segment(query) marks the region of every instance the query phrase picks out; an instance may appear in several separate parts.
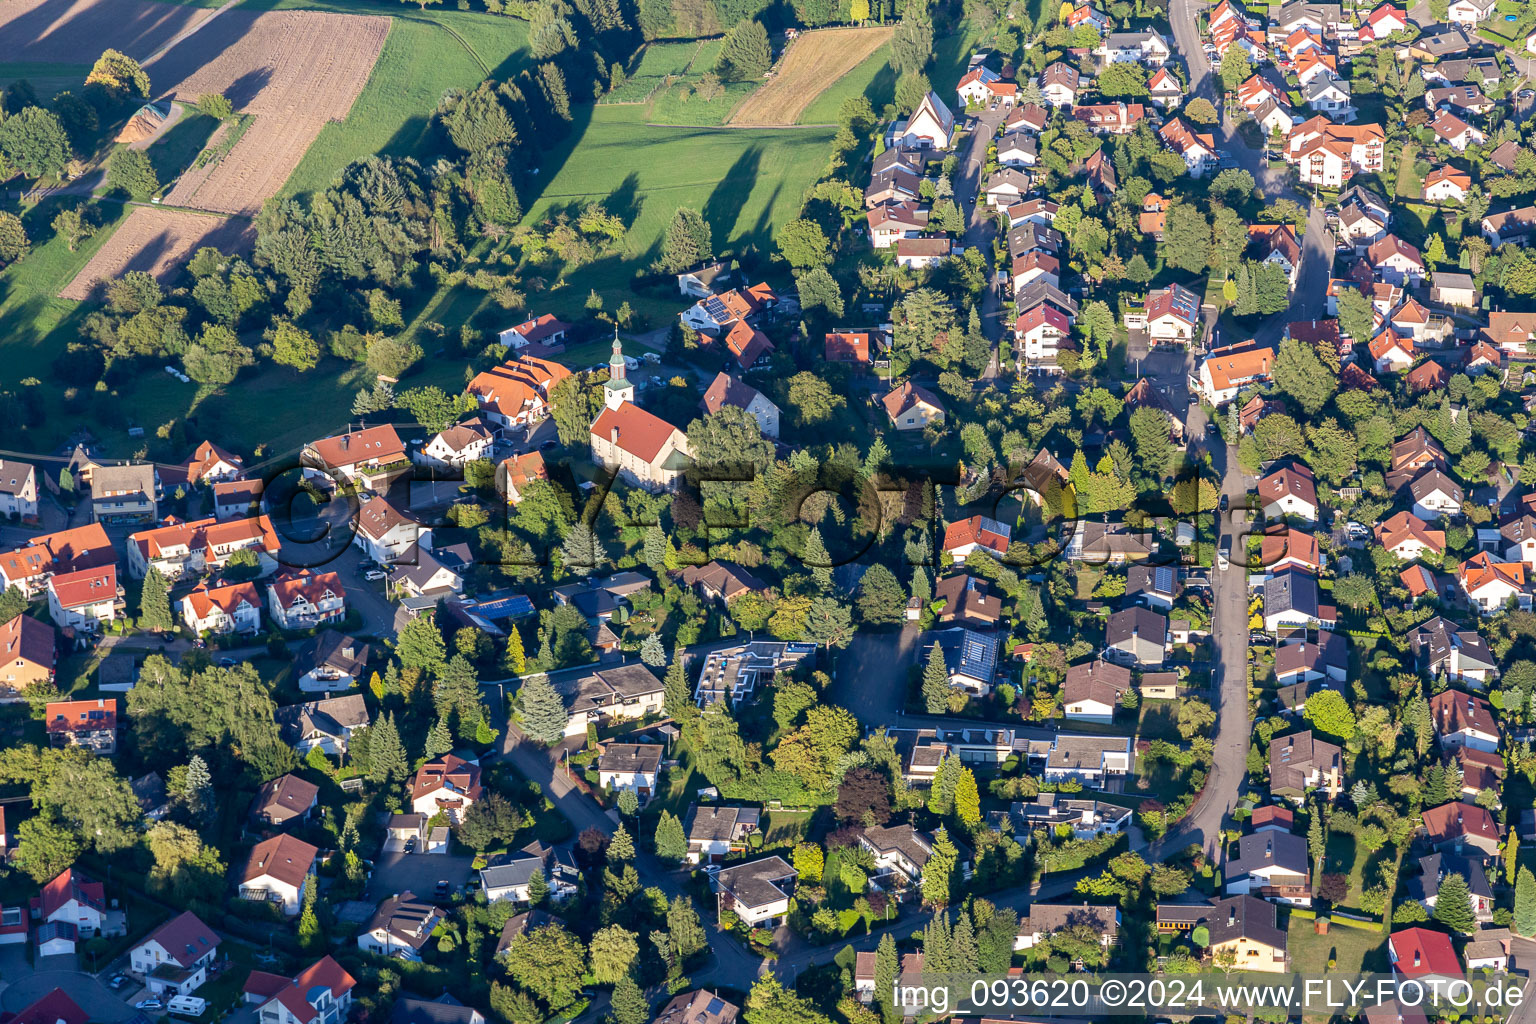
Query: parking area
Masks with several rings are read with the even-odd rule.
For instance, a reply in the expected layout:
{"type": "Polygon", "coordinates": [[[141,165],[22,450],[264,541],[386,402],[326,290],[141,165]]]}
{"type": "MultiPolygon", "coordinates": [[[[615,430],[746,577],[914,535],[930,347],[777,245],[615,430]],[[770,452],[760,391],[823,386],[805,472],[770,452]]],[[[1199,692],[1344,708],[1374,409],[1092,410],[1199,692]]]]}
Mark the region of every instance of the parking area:
{"type": "Polygon", "coordinates": [[[383,852],[375,865],[368,887],[368,895],[376,901],[408,890],[420,897],[431,898],[438,881],[446,881],[456,890],[471,878],[473,858],[468,856],[417,853],[383,852]]]}

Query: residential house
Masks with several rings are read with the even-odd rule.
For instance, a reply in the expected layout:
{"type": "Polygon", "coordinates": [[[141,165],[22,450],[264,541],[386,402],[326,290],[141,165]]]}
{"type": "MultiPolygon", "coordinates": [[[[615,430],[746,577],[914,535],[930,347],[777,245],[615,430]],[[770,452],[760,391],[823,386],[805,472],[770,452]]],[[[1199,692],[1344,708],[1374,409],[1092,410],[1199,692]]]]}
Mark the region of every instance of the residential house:
{"type": "Polygon", "coordinates": [[[824,334],[824,358],[826,362],[850,365],[862,371],[872,362],[873,356],[880,344],[879,336],[871,337],[876,333],[869,331],[846,331],[831,332],[824,334]]]}
{"type": "MultiPolygon", "coordinates": [[[[414,894],[408,890],[382,900],[357,937],[357,946],[367,952],[411,962],[420,962],[422,949],[435,930],[446,918],[444,911],[435,905],[418,899],[414,894]]],[[[443,1024],[440,1020],[432,1024],[443,1024]]]]}
{"type": "Polygon", "coordinates": [[[267,584],[268,610],[273,621],[282,629],[307,629],[323,624],[342,620],[346,614],[346,592],[335,572],[314,573],[307,569],[302,569],[295,573],[285,573],[274,578],[267,584]]]}
{"type": "Polygon", "coordinates": [[[1273,524],[1265,529],[1260,548],[1260,564],[1268,574],[1276,574],[1291,568],[1297,569],[1317,575],[1321,570],[1323,563],[1316,535],[1282,524],[1273,524]]]}
{"type": "Polygon", "coordinates": [[[1134,132],[1138,123],[1146,119],[1147,109],[1143,104],[1120,102],[1080,105],[1073,108],[1072,116],[1085,124],[1094,134],[1109,135],[1122,135],[1134,132]]]}
{"type": "Polygon", "coordinates": [[[1250,895],[1294,906],[1311,907],[1310,861],[1305,837],[1287,833],[1267,831],[1239,837],[1236,855],[1229,857],[1223,872],[1226,895],[1250,895]]]}
{"type": "Polygon", "coordinates": [[[1341,187],[1356,173],[1379,173],[1383,166],[1385,136],[1380,125],[1337,125],[1320,114],[1297,125],[1287,134],[1284,155],[1286,161],[1298,167],[1302,182],[1325,187],[1341,187]]]}
{"type": "MultiPolygon", "coordinates": [[[[1443,272],[1437,271],[1434,275],[1430,292],[1430,301],[1438,305],[1470,309],[1475,308],[1478,304],[1478,293],[1473,277],[1467,274],[1443,272]]],[[[1474,347],[1474,361],[1478,358],[1476,353],[1477,345],[1483,345],[1496,354],[1502,355],[1499,349],[1484,341],[1480,341],[1474,347]]],[[[1493,368],[1498,368],[1500,362],[1494,362],[1493,368]]],[[[1472,365],[1470,361],[1468,365],[1470,371],[1472,365]]]]}
{"type": "Polygon", "coordinates": [[[1412,561],[1423,557],[1426,552],[1438,556],[1444,553],[1446,543],[1444,531],[1428,529],[1428,524],[1411,512],[1403,509],[1373,529],[1376,542],[1404,561],[1412,561]]]}
{"type": "Polygon", "coordinates": [[[953,253],[953,244],[947,235],[915,238],[907,237],[896,240],[895,247],[897,265],[907,269],[928,269],[936,267],[953,253]]]}
{"type": "MultiPolygon", "coordinates": [[[[932,643],[925,645],[927,649],[938,646],[950,686],[976,696],[985,696],[991,692],[996,677],[1000,639],[997,635],[979,633],[963,627],[955,627],[931,633],[932,643]]],[[[923,657],[925,661],[928,656],[925,650],[923,657]]]]}
{"type": "Polygon", "coordinates": [[[1011,537],[1011,529],[1009,525],[979,514],[947,524],[940,548],[957,562],[963,562],[973,551],[982,550],[995,556],[1006,555],[1011,537]]]}
{"type": "Polygon", "coordinates": [[[750,928],[774,928],[786,919],[797,874],[796,870],[782,858],[776,855],[726,867],[713,874],[710,880],[717,897],[717,912],[732,911],[750,928]]]}
{"type": "MultiPolygon", "coordinates": [[[[1001,169],[991,175],[983,182],[981,190],[988,206],[994,209],[1005,210],[1022,201],[1032,189],[1033,179],[1028,172],[1006,164],[1001,169]]],[[[1033,136],[1023,135],[1027,143],[1028,153],[1023,155],[1016,150],[1010,150],[1010,155],[1016,164],[1033,158],[1035,151],[1035,140],[1033,136]]]]}
{"type": "Polygon", "coordinates": [[[1230,346],[1212,350],[1201,363],[1198,381],[1191,381],[1192,386],[1206,401],[1219,408],[1234,399],[1243,388],[1269,380],[1276,352],[1271,347],[1251,348],[1230,346]]]}
{"type": "Polygon", "coordinates": [[[484,796],[480,766],[462,759],[451,753],[427,762],[417,772],[412,781],[411,792],[411,803],[413,811],[433,816],[441,810],[452,824],[459,822],[464,812],[484,796]]]}
{"type": "Polygon", "coordinates": [[[1437,467],[1426,470],[1415,477],[1409,485],[1409,491],[1413,504],[1412,509],[1415,516],[1427,522],[1438,521],[1442,516],[1459,514],[1465,494],[1461,488],[1437,467]]]}
{"type": "Polygon", "coordinates": [[[104,886],[71,866],[43,885],[38,896],[30,898],[30,918],[38,925],[34,944],[45,954],[74,952],[75,943],[125,927],[119,914],[116,926],[110,929],[104,886]]]}
{"type": "Polygon", "coordinates": [[[277,707],[274,717],[280,727],[283,740],[295,749],[301,757],[317,747],[332,758],[346,755],[353,733],[369,726],[370,718],[364,698],[360,693],[277,707]]]}
{"type": "Polygon", "coordinates": [[[983,66],[975,68],[962,77],[957,87],[961,106],[993,104],[1004,107],[1012,106],[1016,99],[1018,87],[1015,82],[1002,80],[998,74],[983,66]]]}
{"type": "Polygon", "coordinates": [[[1286,628],[1332,628],[1336,620],[1336,607],[1321,604],[1317,578],[1310,574],[1296,570],[1288,570],[1266,578],[1262,587],[1265,629],[1273,635],[1286,628]]]}
{"type": "Polygon", "coordinates": [[[902,239],[919,237],[929,226],[929,210],[913,201],[896,201],[885,203],[868,210],[866,217],[872,245],[878,249],[890,248],[902,239]]]}
{"type": "MultiPolygon", "coordinates": [[[[1506,244],[1514,244],[1523,247],[1531,241],[1531,236],[1536,230],[1536,205],[1486,215],[1481,222],[1481,232],[1495,250],[1506,244]]],[[[1527,314],[1512,314],[1522,316],[1527,314]]]]}
{"type": "Polygon", "coordinates": [[[1153,344],[1170,344],[1187,345],[1197,337],[1200,324],[1200,298],[1196,293],[1178,284],[1173,284],[1166,288],[1153,290],[1148,294],[1144,307],[1145,329],[1153,344]]]}
{"type": "Polygon", "coordinates": [[[1153,104],[1162,109],[1169,109],[1177,106],[1182,102],[1184,93],[1182,82],[1166,67],[1162,67],[1152,75],[1148,83],[1148,91],[1153,104]]]}
{"type": "Polygon", "coordinates": [[[1130,808],[1094,799],[1072,798],[1064,794],[1048,792],[1039,794],[1033,803],[1014,801],[1007,812],[991,812],[996,818],[989,817],[989,823],[997,824],[1006,819],[1011,824],[1015,835],[1027,835],[1037,828],[1055,829],[1062,827],[1070,828],[1075,839],[1091,839],[1099,836],[1124,834],[1131,822],[1132,812],[1130,808]]]}
{"type": "Polygon", "coordinates": [[[1431,111],[1444,107],[1453,108],[1457,111],[1480,116],[1485,115],[1493,109],[1494,105],[1476,84],[1467,84],[1445,85],[1428,89],[1424,96],[1426,108],[1431,111]]]}
{"type": "Polygon", "coordinates": [[[481,414],[498,429],[529,425],[544,419],[551,412],[550,397],[557,386],[571,375],[571,371],[559,362],[525,355],[478,374],[466,387],[466,393],[476,398],[481,414]]]}
{"type": "Polygon", "coordinates": [[[1014,326],[1016,365],[1021,369],[1026,366],[1037,371],[1053,372],[1059,369],[1058,360],[1062,348],[1072,349],[1071,338],[1072,319],[1048,303],[1040,303],[1017,315],[1014,326]]]}
{"type": "Polygon", "coordinates": [[[736,647],[712,650],[706,655],[694,693],[695,702],[701,709],[718,700],[727,700],[735,707],[773,682],[780,672],[792,672],[803,663],[814,661],[816,646],[805,642],[755,641],[736,647]]]}
{"type": "Polygon", "coordinates": [[[1425,274],[1425,266],[1422,256],[1416,248],[1391,233],[1367,247],[1366,258],[1375,271],[1378,279],[1399,285],[1415,286],[1422,282],[1425,274]]]}
{"type": "Polygon", "coordinates": [[[717,413],[722,407],[732,406],[746,412],[757,421],[761,435],[771,439],[778,439],[780,409],[760,392],[725,372],[717,374],[701,400],[707,414],[717,413]]]}
{"type": "Polygon", "coordinates": [[[1349,661],[1349,645],[1346,639],[1330,632],[1320,630],[1316,642],[1307,641],[1284,643],[1276,649],[1274,666],[1277,682],[1282,689],[1300,684],[1305,689],[1309,683],[1321,682],[1333,689],[1346,681],[1349,661]]]}
{"type": "Polygon", "coordinates": [[[306,886],[311,883],[318,849],[310,844],[284,833],[258,843],[252,850],[239,877],[238,894],[241,899],[278,904],[286,916],[292,917],[300,912],[306,886]]]}
{"type": "Polygon", "coordinates": [[[1485,699],[1455,690],[1445,690],[1430,699],[1430,709],[1440,747],[1444,752],[1465,747],[1491,754],[1498,752],[1500,731],[1493,717],[1491,706],[1485,699]]]}
{"type": "Polygon", "coordinates": [[[1461,26],[1469,31],[1475,31],[1480,23],[1487,20],[1496,10],[1496,0],[1454,0],[1447,9],[1447,20],[1452,24],[1461,26]]]}
{"type": "Polygon", "coordinates": [[[656,791],[657,781],[665,749],[659,745],[619,743],[609,743],[603,746],[597,762],[600,789],[615,792],[626,790],[634,792],[643,805],[656,791]]]}
{"type": "Polygon", "coordinates": [[[1156,904],[1155,927],[1158,934],[1189,933],[1198,927],[1206,930],[1207,940],[1203,945],[1203,954],[1215,961],[1219,956],[1227,969],[1245,972],[1284,973],[1289,970],[1288,935],[1278,924],[1278,909],[1275,904],[1251,895],[1244,894],[1224,898],[1212,897],[1204,904],[1156,904]]]}
{"type": "Polygon", "coordinates": [[[734,1024],[738,1017],[739,1008],[708,989],[698,989],[674,996],[658,1013],[650,1024],[734,1024]]]}
{"type": "Polygon", "coordinates": [[[1475,850],[1484,858],[1495,858],[1500,852],[1502,830],[1488,810],[1475,804],[1453,801],[1421,812],[1421,818],[1430,846],[1438,850],[1450,849],[1458,853],[1475,850]]]}
{"type": "Polygon", "coordinates": [[[1076,69],[1060,61],[1055,61],[1047,66],[1040,76],[1040,87],[1042,95],[1048,105],[1055,107],[1072,107],[1076,105],[1076,99],[1080,84],[1079,75],[1076,69]]]}
{"type": "Polygon", "coordinates": [[[214,518],[221,522],[237,519],[249,519],[259,514],[264,488],[264,481],[257,479],[250,480],[243,479],[215,483],[212,488],[214,518]]]}
{"type": "Polygon", "coordinates": [[[745,850],[748,836],[760,827],[761,810],[753,807],[704,805],[692,804],[683,823],[688,842],[687,862],[696,865],[701,863],[718,864],[731,852],[745,850]]]}
{"type": "Polygon", "coordinates": [[[383,494],[393,481],[409,473],[410,463],[403,443],[393,425],[380,425],[322,439],[306,444],[300,456],[307,477],[326,478],[353,483],[361,489],[383,494]]]}
{"type": "Polygon", "coordinates": [[[1337,203],[1337,211],[1340,233],[1350,239],[1357,247],[1371,244],[1385,237],[1390,223],[1391,208],[1382,198],[1362,186],[1353,185],[1341,194],[1337,203]]]}
{"type": "Polygon", "coordinates": [[[151,464],[127,464],[111,466],[97,466],[90,477],[92,520],[98,524],[137,524],[154,522],[158,518],[157,505],[160,492],[160,479],[157,469],[151,464]]]}
{"type": "MultiPolygon", "coordinates": [[[[920,166],[914,169],[899,164],[874,171],[864,193],[865,209],[902,204],[918,205],[921,200],[921,183],[923,179],[920,166]]],[[[723,326],[715,319],[721,315],[750,315],[754,310],[738,293],[729,292],[715,298],[723,308],[715,309],[707,303],[700,303],[683,314],[684,324],[702,332],[717,332],[723,326]],[[725,303],[732,298],[737,299],[737,309],[725,308],[725,303]]]]}
{"type": "Polygon", "coordinates": [[[1015,951],[1028,950],[1058,932],[1070,927],[1086,926],[1099,935],[1101,944],[1107,949],[1116,944],[1121,919],[1119,910],[1112,906],[1094,906],[1087,904],[1045,904],[1036,902],[1030,904],[1020,915],[1014,946],[1015,951]]]}
{"type": "Polygon", "coordinates": [[[183,623],[195,633],[220,635],[257,633],[261,630],[262,597],[254,583],[249,582],[211,586],[205,580],[178,601],[178,606],[183,623]]]}
{"type": "Polygon", "coordinates": [[[1112,32],[1103,37],[1099,46],[1093,52],[1103,65],[1119,62],[1137,62],[1153,67],[1161,67],[1169,58],[1171,49],[1167,41],[1154,29],[1149,28],[1137,31],[1112,32]]]}
{"type": "Polygon", "coordinates": [[[257,970],[250,973],[243,986],[244,1002],[255,1005],[256,1019],[262,1024],[338,1024],[346,1019],[353,1002],[353,992],[356,982],[333,958],[329,954],[292,978],[257,970]]]}
{"type": "Polygon", "coordinates": [[[127,560],[130,576],[142,579],[152,566],[172,581],[222,569],[237,551],[253,551],[264,569],[270,569],[280,552],[280,541],[268,517],[263,515],[255,518],[227,521],[211,518],[188,522],[169,520],[163,526],[129,535],[127,547],[127,560]]]}
{"type": "Polygon", "coordinates": [[[1080,735],[1059,733],[1051,739],[1049,750],[1044,754],[1043,778],[1051,782],[1075,781],[1086,787],[1101,788],[1108,780],[1122,777],[1130,771],[1132,764],[1132,741],[1130,737],[1080,735]]]}
{"type": "Polygon", "coordinates": [[[962,625],[981,629],[996,628],[1001,615],[1002,605],[1000,597],[992,593],[989,582],[983,578],[967,573],[943,578],[934,586],[934,598],[944,603],[936,619],[942,624],[962,625]]]}
{"type": "Polygon", "coordinates": [[[538,345],[548,348],[564,345],[573,326],[559,320],[551,314],[546,313],[513,326],[500,332],[498,339],[503,346],[518,349],[526,348],[530,345],[538,345]]]}
{"type": "Polygon", "coordinates": [[[1284,466],[1262,477],[1258,483],[1258,497],[1266,519],[1283,519],[1289,516],[1296,516],[1308,522],[1316,522],[1318,511],[1315,479],[1309,468],[1298,463],[1284,466]]]}
{"type": "MultiPolygon", "coordinates": [[[[934,835],[918,830],[909,823],[866,828],[859,837],[859,845],[871,855],[874,861],[871,884],[883,892],[901,891],[920,886],[925,868],[933,854],[934,835]]],[[[963,876],[970,877],[968,852],[961,852],[958,867],[963,876]]]]}
{"type": "Polygon", "coordinates": [[[881,399],[881,403],[896,430],[921,430],[930,423],[943,424],[945,416],[945,409],[940,399],[924,387],[907,381],[890,391],[881,399]]]}
{"type": "Polygon", "coordinates": [[[1105,657],[1121,663],[1143,668],[1161,666],[1169,646],[1168,621],[1167,616],[1141,607],[1128,607],[1112,613],[1107,620],[1105,638],[1105,657]]]}
{"type": "Polygon", "coordinates": [[[52,576],[47,580],[46,587],[49,610],[54,626],[92,632],[98,632],[104,623],[111,622],[125,606],[124,591],[118,582],[115,564],[101,568],[84,570],[52,576]]]}
{"type": "Polygon", "coordinates": [[[1494,311],[1487,314],[1488,323],[1482,332],[1482,339],[1512,355],[1526,356],[1536,344],[1536,314],[1528,313],[1494,311]]]}
{"type": "Polygon", "coordinates": [[[478,415],[445,428],[437,433],[421,448],[413,454],[413,462],[437,469],[460,469],[469,463],[486,457],[494,439],[495,429],[478,415]]]}
{"type": "Polygon", "coordinates": [[[92,1017],[60,988],[55,987],[45,995],[19,1010],[10,1019],[13,1024],[86,1024],[92,1017]]]}
{"type": "Polygon", "coordinates": [[[1486,924],[1492,920],[1493,906],[1493,893],[1480,857],[1464,855],[1449,851],[1433,853],[1419,859],[1420,874],[1406,881],[1408,896],[1423,907],[1433,916],[1440,886],[1449,874],[1459,874],[1467,884],[1475,917],[1478,921],[1486,924]]]}
{"type": "Polygon", "coordinates": [[[676,278],[680,294],[684,296],[703,299],[715,293],[716,286],[730,283],[734,275],[729,263],[725,261],[713,261],[693,270],[677,274],[676,278]]]}
{"type": "Polygon", "coordinates": [[[550,894],[555,900],[562,900],[577,891],[576,882],[579,878],[579,871],[568,851],[557,851],[536,841],[517,851],[496,858],[480,871],[482,887],[488,901],[510,900],[515,903],[528,903],[531,899],[534,876],[542,876],[550,894]]]}
{"type": "Polygon", "coordinates": [[[191,912],[187,910],[163,924],[129,951],[129,970],[145,977],[145,988],[155,996],[166,997],[191,994],[205,983],[221,940],[216,933],[191,912]]]}
{"type": "Polygon", "coordinates": [[[1455,623],[1439,615],[1412,628],[1409,635],[1410,648],[1420,669],[1433,677],[1444,675],[1449,681],[1465,683],[1475,688],[1482,688],[1497,675],[1497,661],[1484,639],[1475,631],[1463,630],[1455,623]]]}
{"type": "Polygon", "coordinates": [[[35,521],[38,515],[36,473],[32,465],[14,460],[0,459],[0,515],[30,523],[35,521]]]}
{"type": "Polygon", "coordinates": [[[46,733],[51,744],[56,747],[81,746],[97,754],[114,754],[116,749],[117,717],[117,702],[115,698],[96,698],[82,700],[51,702],[46,703],[44,720],[46,733]]]}
{"type": "Polygon", "coordinates": [[[1071,666],[1067,671],[1062,691],[1065,718],[1069,721],[1087,721],[1110,724],[1123,696],[1131,686],[1131,669],[1102,659],[1071,666]]]}
{"type": "Polygon", "coordinates": [[[1097,565],[1117,565],[1149,558],[1155,545],[1154,534],[1143,528],[1133,528],[1122,522],[1104,522],[1078,521],[1064,553],[1068,561],[1079,561],[1097,565]]]}
{"type": "Polygon", "coordinates": [[[1310,791],[1318,791],[1329,800],[1335,799],[1343,790],[1343,753],[1340,747],[1317,738],[1310,729],[1271,739],[1269,752],[1270,792],[1275,799],[1288,799],[1300,805],[1310,791]]]}
{"type": "Polygon", "coordinates": [[[1484,615],[1491,615],[1502,609],[1512,600],[1519,608],[1530,609],[1532,590],[1524,563],[1495,561],[1486,551],[1480,551],[1461,564],[1458,570],[1458,582],[1468,601],[1484,615]]]}
{"type": "Polygon", "coordinates": [[[767,589],[767,585],[741,567],[731,562],[716,560],[701,566],[689,566],[679,571],[677,578],[683,586],[693,588],[703,600],[728,605],[742,595],[749,593],[763,594],[767,589]]]}
{"type": "Polygon", "coordinates": [[[376,497],[359,505],[354,520],[356,525],[351,542],[380,565],[390,565],[416,545],[422,532],[421,524],[401,514],[385,497],[376,497]]]}
{"type": "Polygon", "coordinates": [[[0,697],[14,697],[35,683],[49,683],[54,679],[56,660],[56,636],[54,628],[29,615],[21,614],[0,625],[0,697]]]}
{"type": "Polygon", "coordinates": [[[295,653],[293,668],[300,691],[306,693],[340,691],[349,689],[356,685],[371,655],[371,646],[335,630],[325,629],[306,641],[295,653]]]}
{"type": "Polygon", "coordinates": [[[251,816],[256,820],[267,825],[280,828],[297,821],[304,822],[317,804],[319,787],[291,773],[263,783],[251,805],[251,816]]]}
{"type": "Polygon", "coordinates": [[[1218,158],[1214,136],[1210,133],[1198,132],[1180,117],[1173,117],[1158,129],[1158,135],[1165,147],[1182,158],[1190,175],[1199,178],[1216,165],[1218,158]]]}
{"type": "Polygon", "coordinates": [[[1486,140],[1486,135],[1446,109],[1441,109],[1430,123],[1429,127],[1438,140],[1448,145],[1456,152],[1463,152],[1470,146],[1483,144],[1486,140]]]}
{"type": "MultiPolygon", "coordinates": [[[[1004,168],[1017,169],[1033,167],[1038,161],[1038,140],[1036,136],[1026,131],[1021,130],[1007,133],[998,140],[996,153],[999,164],[1004,168]]],[[[998,205],[988,191],[988,200],[993,206],[998,205]]]]}
{"type": "Polygon", "coordinates": [[[549,481],[549,473],[541,451],[534,451],[519,455],[512,455],[498,464],[496,476],[497,486],[509,505],[517,505],[530,485],[537,481],[549,481]]]}

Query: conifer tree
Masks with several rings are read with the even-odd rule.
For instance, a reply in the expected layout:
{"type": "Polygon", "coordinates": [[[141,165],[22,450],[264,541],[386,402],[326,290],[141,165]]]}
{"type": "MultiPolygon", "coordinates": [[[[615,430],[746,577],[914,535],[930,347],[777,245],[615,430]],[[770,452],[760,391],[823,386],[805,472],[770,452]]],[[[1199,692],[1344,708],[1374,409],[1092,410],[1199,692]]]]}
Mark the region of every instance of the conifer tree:
{"type": "Polygon", "coordinates": [[[520,689],[521,715],[522,726],[529,736],[540,742],[551,744],[559,741],[564,734],[570,717],[563,698],[555,689],[547,675],[540,674],[525,681],[520,689]]]}
{"type": "Polygon", "coordinates": [[[664,678],[664,708],[667,714],[683,727],[688,728],[697,723],[699,712],[694,702],[681,649],[675,651],[664,678]]]}
{"type": "Polygon", "coordinates": [[[902,1017],[902,1013],[895,1003],[894,986],[899,973],[899,960],[893,936],[888,931],[881,939],[877,947],[874,977],[874,1000],[887,1024],[898,1024],[902,1017]]]}
{"type": "Polygon", "coordinates": [[[503,662],[503,667],[513,675],[522,675],[526,670],[526,656],[520,632],[515,625],[511,625],[509,630],[503,662]]]}
{"type": "Polygon", "coordinates": [[[679,863],[686,857],[688,848],[687,839],[679,819],[664,809],[657,822],[654,839],[657,856],[670,863],[679,863]]]}
{"type": "Polygon", "coordinates": [[[951,686],[941,647],[938,643],[934,643],[929,654],[922,681],[922,691],[927,714],[942,714],[947,712],[951,686]]]}
{"type": "Polygon", "coordinates": [[[1466,880],[1460,873],[1450,872],[1441,881],[1437,893],[1433,916],[1435,920],[1445,925],[1453,931],[1468,934],[1476,930],[1477,924],[1470,893],[1466,880]]]}
{"type": "Polygon", "coordinates": [[[640,652],[641,662],[652,668],[663,668],[666,664],[666,657],[665,650],[659,634],[653,633],[645,638],[641,645],[640,652]]]}
{"type": "Polygon", "coordinates": [[[698,914],[690,900],[685,895],[676,895],[672,900],[667,911],[667,929],[674,956],[683,960],[707,949],[708,941],[698,914]]]}
{"type": "Polygon", "coordinates": [[[141,591],[140,608],[140,627],[158,632],[171,629],[174,625],[171,614],[168,583],[157,567],[151,566],[146,573],[141,591]]]}
{"type": "Polygon", "coordinates": [[[633,840],[624,826],[620,825],[616,830],[609,845],[607,852],[607,861],[609,865],[616,865],[620,863],[632,861],[636,855],[633,840]]]}
{"type": "Polygon", "coordinates": [[[319,881],[311,876],[304,888],[302,909],[297,928],[297,937],[300,947],[306,952],[314,953],[323,946],[323,937],[315,907],[319,881]]]}
{"type": "Polygon", "coordinates": [[[819,527],[813,527],[808,536],[802,552],[802,562],[807,567],[818,586],[823,590],[830,589],[832,582],[830,554],[825,546],[819,527]]]}
{"type": "Polygon", "coordinates": [[[612,992],[610,1013],[607,1018],[609,1024],[646,1024],[650,1017],[650,1008],[645,996],[633,977],[632,972],[626,972],[615,984],[612,992]]]}
{"type": "Polygon", "coordinates": [[[1513,918],[1514,931],[1521,935],[1529,937],[1536,936],[1536,878],[1528,867],[1522,866],[1518,872],[1514,899],[1513,918]]]}
{"type": "Polygon", "coordinates": [[[450,752],[453,747],[452,736],[445,718],[439,716],[426,738],[424,753],[427,758],[434,759],[450,752]]]}
{"type": "Polygon", "coordinates": [[[409,774],[409,760],[396,726],[393,712],[384,715],[377,724],[369,729],[368,742],[369,780],[376,782],[399,782],[409,774]]]}
{"type": "Polygon", "coordinates": [[[957,775],[954,798],[955,812],[960,821],[969,828],[974,829],[981,824],[981,816],[979,792],[973,771],[969,767],[961,766],[957,775]]]}
{"type": "MultiPolygon", "coordinates": [[[[952,878],[958,859],[958,854],[945,829],[941,826],[934,834],[933,853],[924,869],[921,888],[924,901],[935,908],[942,909],[948,905],[952,896],[952,878]]],[[[953,966],[947,970],[958,971],[965,968],[953,966]]]]}
{"type": "Polygon", "coordinates": [[[979,949],[970,914],[962,909],[958,916],[952,932],[952,943],[955,969],[963,973],[977,973],[979,969],[979,949]]]}

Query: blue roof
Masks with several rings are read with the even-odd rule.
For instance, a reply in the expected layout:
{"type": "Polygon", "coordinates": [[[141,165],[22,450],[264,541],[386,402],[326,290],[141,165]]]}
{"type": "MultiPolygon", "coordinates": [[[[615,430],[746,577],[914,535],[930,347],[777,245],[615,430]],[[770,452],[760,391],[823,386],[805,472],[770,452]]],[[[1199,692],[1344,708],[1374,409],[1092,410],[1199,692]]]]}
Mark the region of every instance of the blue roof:
{"type": "Polygon", "coordinates": [[[534,614],[534,607],[530,598],[520,594],[492,595],[479,601],[472,609],[477,614],[488,620],[511,619],[526,617],[534,614]]]}

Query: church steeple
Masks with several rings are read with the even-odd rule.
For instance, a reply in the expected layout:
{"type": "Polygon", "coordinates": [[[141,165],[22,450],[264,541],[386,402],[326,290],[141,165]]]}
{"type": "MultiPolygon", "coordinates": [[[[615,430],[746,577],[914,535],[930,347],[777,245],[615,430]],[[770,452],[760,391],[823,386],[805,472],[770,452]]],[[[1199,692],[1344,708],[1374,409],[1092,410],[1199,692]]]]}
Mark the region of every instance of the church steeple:
{"type": "Polygon", "coordinates": [[[609,366],[611,379],[605,384],[605,403],[608,409],[616,409],[625,402],[634,402],[634,386],[627,380],[625,358],[621,349],[617,325],[615,325],[614,338],[609,366]]]}

